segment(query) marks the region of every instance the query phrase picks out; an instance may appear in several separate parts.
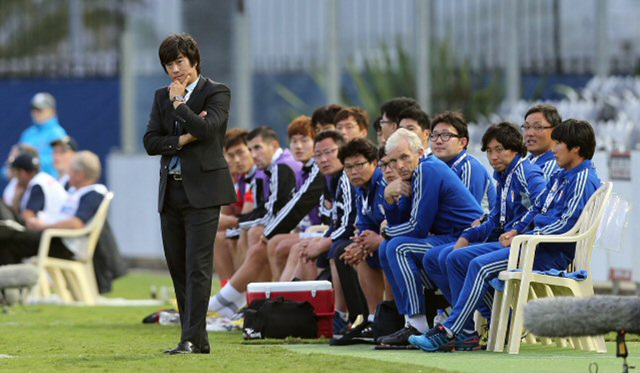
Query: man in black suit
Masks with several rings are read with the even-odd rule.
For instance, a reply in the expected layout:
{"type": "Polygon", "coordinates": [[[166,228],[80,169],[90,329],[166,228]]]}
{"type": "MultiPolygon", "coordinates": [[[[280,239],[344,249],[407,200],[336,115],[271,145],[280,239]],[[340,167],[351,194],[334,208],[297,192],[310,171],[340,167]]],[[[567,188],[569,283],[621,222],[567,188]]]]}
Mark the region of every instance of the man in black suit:
{"type": "Polygon", "coordinates": [[[176,348],[164,352],[171,354],[210,353],[210,348],[206,328],[207,307],[211,291],[213,263],[213,246],[219,218],[220,206],[235,202],[236,194],[228,167],[223,154],[223,145],[227,124],[230,102],[230,92],[227,86],[200,76],[200,54],[195,40],[189,34],[172,34],[163,41],[159,48],[159,56],[161,64],[171,80],[169,86],[157,90],[144,139],[144,146],[149,155],[160,155],[159,211],[165,255],[173,282],[180,314],[182,330],[180,342],[176,348]]]}

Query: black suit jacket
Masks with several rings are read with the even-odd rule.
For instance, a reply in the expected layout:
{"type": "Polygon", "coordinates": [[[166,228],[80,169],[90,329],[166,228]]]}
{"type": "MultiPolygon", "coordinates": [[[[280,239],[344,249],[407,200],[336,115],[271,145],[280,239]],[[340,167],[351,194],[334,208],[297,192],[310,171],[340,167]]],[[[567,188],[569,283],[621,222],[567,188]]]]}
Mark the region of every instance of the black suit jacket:
{"type": "Polygon", "coordinates": [[[223,145],[226,131],[230,105],[230,89],[226,86],[201,76],[199,81],[186,104],[181,105],[174,109],[166,86],[156,91],[153,105],[144,139],[144,145],[148,155],[161,155],[158,211],[162,213],[170,159],[175,155],[180,155],[183,188],[190,204],[198,209],[229,204],[236,201],[237,196],[228,167],[223,155],[223,145]],[[180,122],[184,131],[199,139],[178,150],[179,135],[174,135],[174,126],[176,121],[180,122]],[[198,114],[205,109],[208,114],[202,119],[198,114]]]}

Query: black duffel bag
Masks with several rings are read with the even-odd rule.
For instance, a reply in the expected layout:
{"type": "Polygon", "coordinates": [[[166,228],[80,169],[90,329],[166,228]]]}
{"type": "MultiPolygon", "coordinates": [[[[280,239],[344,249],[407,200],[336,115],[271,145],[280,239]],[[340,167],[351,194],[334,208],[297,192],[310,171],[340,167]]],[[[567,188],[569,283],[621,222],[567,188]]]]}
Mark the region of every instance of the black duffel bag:
{"type": "Polygon", "coordinates": [[[254,300],[244,312],[243,335],[245,339],[276,338],[296,337],[301,338],[317,338],[318,331],[317,322],[313,307],[308,301],[300,302],[285,300],[281,297],[274,299],[266,299],[254,300]]]}

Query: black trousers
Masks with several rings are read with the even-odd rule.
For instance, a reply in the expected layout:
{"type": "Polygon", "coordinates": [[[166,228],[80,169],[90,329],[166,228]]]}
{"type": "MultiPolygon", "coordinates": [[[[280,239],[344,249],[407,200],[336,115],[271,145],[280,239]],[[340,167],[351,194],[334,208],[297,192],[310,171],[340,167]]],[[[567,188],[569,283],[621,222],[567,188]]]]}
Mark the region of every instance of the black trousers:
{"type": "Polygon", "coordinates": [[[334,260],[349,313],[350,322],[354,322],[358,315],[362,315],[365,319],[369,315],[367,303],[359,282],[357,271],[351,266],[345,263],[340,257],[344,252],[347,246],[353,242],[349,240],[340,240],[332,243],[331,254],[334,260]]]}
{"type": "MultiPolygon", "coordinates": [[[[23,259],[35,256],[38,254],[40,240],[42,235],[42,231],[14,231],[2,226],[0,229],[0,265],[15,264],[20,263],[23,259]]],[[[63,243],[59,238],[52,238],[49,250],[49,256],[64,259],[69,259],[73,258],[73,254],[63,243]]]]}
{"type": "Polygon", "coordinates": [[[174,286],[182,325],[181,341],[188,341],[201,349],[209,347],[209,343],[206,328],[206,318],[208,303],[211,293],[213,266],[213,248],[215,235],[217,230],[220,208],[219,206],[208,208],[195,208],[191,206],[187,198],[181,182],[169,178],[167,185],[163,210],[160,215],[162,235],[165,255],[174,286]]]}

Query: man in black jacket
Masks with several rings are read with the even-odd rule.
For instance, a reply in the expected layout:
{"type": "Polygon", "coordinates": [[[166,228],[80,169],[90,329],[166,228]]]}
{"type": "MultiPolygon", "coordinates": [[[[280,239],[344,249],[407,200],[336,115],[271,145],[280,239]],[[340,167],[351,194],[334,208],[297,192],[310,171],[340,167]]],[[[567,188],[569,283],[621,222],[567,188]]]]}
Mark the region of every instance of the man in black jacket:
{"type": "Polygon", "coordinates": [[[200,54],[195,40],[188,34],[172,34],[163,41],[159,48],[159,56],[161,64],[171,80],[170,86],[157,89],[144,140],[145,150],[151,155],[161,155],[158,210],[160,214],[164,251],[174,286],[180,314],[182,330],[180,342],[177,347],[166,352],[171,354],[210,353],[210,348],[206,328],[207,305],[211,289],[213,265],[213,246],[219,218],[220,206],[235,202],[236,195],[231,176],[223,154],[223,147],[230,105],[230,90],[224,85],[200,76],[200,54]]]}

